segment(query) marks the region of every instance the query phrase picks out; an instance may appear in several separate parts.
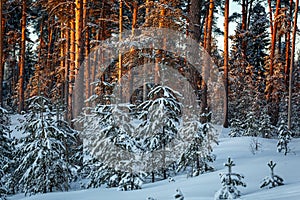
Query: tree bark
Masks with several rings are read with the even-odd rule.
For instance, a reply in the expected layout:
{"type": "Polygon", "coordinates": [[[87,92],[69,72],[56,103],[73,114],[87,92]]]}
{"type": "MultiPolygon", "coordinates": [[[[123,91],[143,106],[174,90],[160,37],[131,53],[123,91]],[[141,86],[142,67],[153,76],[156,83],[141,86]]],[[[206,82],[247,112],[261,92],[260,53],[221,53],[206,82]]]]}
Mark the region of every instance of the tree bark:
{"type": "Polygon", "coordinates": [[[4,73],[3,56],[3,34],[4,30],[2,28],[2,0],[0,2],[0,107],[3,107],[3,79],[4,73]]]}
{"type": "MultiPolygon", "coordinates": [[[[139,2],[135,1],[133,3],[133,7],[132,24],[132,36],[134,36],[136,27],[137,25],[137,21],[138,7],[138,3],[139,2]]],[[[134,66],[129,66],[128,73],[128,80],[129,78],[128,85],[128,98],[126,99],[130,100],[131,95],[133,91],[133,81],[134,77],[132,73],[131,74],[131,70],[134,66]]],[[[136,52],[134,48],[131,48],[130,52],[133,60],[130,62],[134,65],[134,56],[136,52]]]]}
{"type": "Polygon", "coordinates": [[[64,30],[64,36],[65,40],[64,49],[64,96],[66,109],[65,115],[65,119],[69,122],[70,122],[69,117],[69,96],[70,78],[70,54],[71,56],[69,49],[70,51],[70,35],[69,24],[68,22],[63,26],[67,26],[66,27],[64,30]]]}
{"type": "Polygon", "coordinates": [[[286,39],[285,56],[285,63],[284,72],[285,84],[287,88],[288,86],[288,80],[289,75],[288,75],[290,63],[290,43],[291,37],[290,39],[291,31],[291,23],[293,8],[293,0],[290,0],[290,7],[288,21],[288,29],[286,35],[286,39]]]}
{"type": "Polygon", "coordinates": [[[73,90],[75,79],[75,57],[76,52],[75,51],[76,48],[75,47],[75,25],[74,19],[71,19],[70,24],[70,53],[69,51],[70,57],[70,65],[68,73],[69,73],[68,90],[68,118],[69,124],[73,118],[73,90]]]}
{"type": "MultiPolygon", "coordinates": [[[[210,0],[209,3],[209,9],[206,21],[205,28],[206,31],[204,33],[204,47],[208,54],[210,55],[211,53],[212,33],[212,29],[214,14],[214,0],[210,0]]],[[[201,90],[202,90],[201,95],[201,114],[207,114],[208,112],[208,100],[207,102],[208,96],[208,90],[206,81],[208,76],[209,76],[209,72],[207,71],[207,66],[204,66],[203,72],[202,73],[201,90]]],[[[202,116],[201,118],[201,122],[204,123],[208,122],[207,121],[207,117],[206,116],[202,116]]],[[[205,64],[208,65],[209,65],[209,61],[205,64]]],[[[208,66],[209,70],[210,68],[210,66],[208,66]]]]}
{"type": "Polygon", "coordinates": [[[80,65],[82,61],[82,25],[83,21],[82,12],[82,0],[76,0],[75,3],[75,74],[77,74],[80,67],[80,65]]]}
{"type": "Polygon", "coordinates": [[[288,110],[288,129],[291,130],[291,125],[292,107],[292,86],[293,88],[292,80],[294,60],[295,51],[296,39],[297,24],[298,8],[299,4],[299,0],[296,0],[296,3],[294,15],[294,26],[292,36],[293,37],[292,40],[291,58],[290,62],[289,77],[289,93],[288,110]]]}
{"type": "Polygon", "coordinates": [[[18,100],[19,100],[18,111],[20,114],[24,109],[24,76],[25,66],[26,40],[26,0],[22,0],[22,10],[21,29],[21,48],[19,64],[19,86],[18,91],[19,89],[18,100]]]}
{"type": "MultiPolygon", "coordinates": [[[[89,28],[87,24],[89,16],[89,12],[87,4],[88,3],[87,0],[83,0],[83,28],[85,31],[85,36],[84,55],[85,59],[84,68],[84,73],[85,93],[85,97],[86,99],[90,97],[91,96],[90,85],[90,64],[90,60],[89,55],[90,51],[89,46],[90,46],[89,35],[89,28]]],[[[89,106],[89,102],[87,100],[86,105],[87,106],[89,106]]]]}
{"type": "MultiPolygon", "coordinates": [[[[271,45],[270,58],[270,67],[269,72],[270,70],[270,76],[273,76],[274,66],[273,68],[274,64],[274,60],[276,44],[277,32],[277,18],[279,14],[280,2],[280,0],[277,0],[276,7],[276,9],[274,19],[273,25],[271,39],[272,37],[271,41],[271,45]]],[[[270,5],[271,3],[270,4],[269,2],[269,6],[272,6],[270,5]]],[[[270,2],[270,0],[268,1],[270,2]]]]}
{"type": "Polygon", "coordinates": [[[201,30],[200,23],[200,13],[201,5],[202,1],[196,0],[191,0],[190,2],[189,11],[189,15],[190,23],[189,28],[191,33],[191,37],[199,43],[201,38],[201,33],[200,28],[201,30]]]}
{"type": "MultiPolygon", "coordinates": [[[[120,84],[120,99],[122,102],[122,95],[123,97],[122,90],[121,80],[122,76],[122,61],[123,61],[122,57],[122,53],[123,52],[119,51],[118,58],[118,81],[120,84]]],[[[122,41],[123,23],[123,0],[119,0],[119,41],[122,41]]]]}
{"type": "Polygon", "coordinates": [[[225,0],[225,4],[224,23],[224,79],[225,95],[225,99],[224,106],[225,104],[224,113],[224,117],[225,117],[223,126],[225,127],[223,128],[228,128],[229,124],[228,119],[228,54],[228,26],[229,20],[228,22],[229,12],[229,0],[225,0]]]}
{"type": "Polygon", "coordinates": [[[214,0],[210,0],[208,16],[207,21],[207,26],[206,24],[207,29],[206,30],[207,32],[203,34],[206,34],[205,48],[208,53],[210,54],[211,52],[212,35],[212,29],[214,14],[214,0]]]}

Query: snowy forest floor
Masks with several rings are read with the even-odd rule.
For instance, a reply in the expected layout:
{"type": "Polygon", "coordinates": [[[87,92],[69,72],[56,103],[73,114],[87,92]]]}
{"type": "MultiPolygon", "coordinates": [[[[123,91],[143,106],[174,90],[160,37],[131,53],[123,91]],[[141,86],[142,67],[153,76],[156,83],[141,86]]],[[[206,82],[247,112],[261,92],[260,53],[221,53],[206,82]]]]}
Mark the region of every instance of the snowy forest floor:
{"type": "Polygon", "coordinates": [[[278,199],[283,199],[296,200],[300,199],[300,175],[299,171],[300,163],[300,138],[293,139],[289,145],[291,150],[286,156],[282,153],[278,153],[276,150],[277,139],[269,139],[257,138],[262,147],[253,154],[250,145],[254,140],[250,137],[229,138],[224,130],[219,139],[219,145],[215,146],[213,153],[217,156],[216,160],[213,164],[215,171],[210,173],[203,174],[197,177],[189,178],[185,175],[174,176],[175,182],[170,182],[167,180],[160,181],[153,183],[144,184],[141,190],[129,191],[119,191],[115,188],[100,188],[84,190],[80,190],[67,192],[60,192],[44,194],[40,194],[29,197],[24,197],[24,194],[20,194],[9,197],[8,200],[100,200],[146,200],[149,196],[159,200],[170,200],[174,199],[175,189],[180,188],[186,200],[192,200],[213,199],[215,194],[221,187],[219,174],[228,171],[223,165],[230,156],[236,165],[233,168],[233,172],[240,173],[245,176],[246,188],[239,187],[241,194],[240,199],[273,200],[278,199]],[[270,170],[267,164],[270,160],[276,161],[275,173],[283,178],[285,185],[269,189],[260,189],[261,182],[265,177],[270,175],[270,170]]]}

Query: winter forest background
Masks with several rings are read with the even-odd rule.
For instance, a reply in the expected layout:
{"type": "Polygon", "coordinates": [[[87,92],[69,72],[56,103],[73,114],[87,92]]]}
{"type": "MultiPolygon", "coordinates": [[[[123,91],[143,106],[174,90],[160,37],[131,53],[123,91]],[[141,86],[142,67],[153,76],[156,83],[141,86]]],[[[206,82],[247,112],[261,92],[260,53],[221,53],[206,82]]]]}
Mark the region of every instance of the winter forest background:
{"type": "MultiPolygon", "coordinates": [[[[229,129],[229,137],[251,136],[256,138],[277,139],[277,150],[285,155],[290,152],[289,141],[300,136],[300,56],[297,23],[299,0],[220,0],[98,0],[1,0],[0,7],[0,151],[0,199],[19,193],[31,194],[73,190],[74,183],[81,183],[81,188],[116,187],[122,190],[142,189],[142,184],[167,179],[178,173],[185,173],[191,176],[197,176],[206,172],[214,171],[213,163],[216,157],[213,153],[213,147],[218,144],[218,136],[211,120],[211,108],[208,89],[203,77],[189,67],[185,57],[180,57],[158,49],[133,49],[125,54],[120,54],[106,70],[104,75],[100,76],[96,68],[84,61],[101,42],[126,30],[135,31],[140,28],[151,27],[172,29],[192,38],[209,54],[222,77],[225,88],[225,95],[217,98],[224,99],[224,127],[229,129]],[[153,72],[155,78],[152,83],[146,82],[133,91],[134,78],[140,74],[129,74],[129,69],[150,61],[157,63],[170,63],[180,73],[186,76],[192,86],[190,90],[196,95],[198,104],[197,112],[187,119],[183,119],[180,95],[177,90],[180,86],[169,87],[158,84],[160,70],[158,66],[153,72]],[[110,148],[115,148],[130,152],[151,152],[163,149],[180,134],[190,135],[188,148],[179,148],[178,152],[164,152],[155,158],[147,157],[145,162],[129,163],[126,170],[115,168],[120,164],[111,158],[119,155],[108,154],[110,148]],[[126,74],[130,85],[122,95],[129,95],[130,102],[126,104],[115,104],[111,101],[115,85],[126,74]],[[84,77],[85,83],[83,110],[74,109],[74,84],[80,71],[84,77]],[[138,172],[133,169],[135,165],[147,165],[152,164],[147,170],[138,172]],[[84,149],[83,139],[88,139],[91,149],[84,149]],[[13,127],[12,122],[18,115],[19,127],[13,127]],[[18,137],[13,136],[14,130],[23,134],[18,137]],[[154,124],[156,118],[162,118],[163,122],[154,124]],[[238,12],[229,11],[233,4],[238,12]],[[100,147],[109,150],[97,152],[100,147]],[[234,29],[234,34],[229,34],[229,29],[234,29]],[[151,132],[151,136],[144,135],[151,132]]],[[[258,149],[260,143],[253,139],[253,150],[258,149]]],[[[244,185],[239,174],[233,174],[238,176],[236,185],[244,185]]],[[[226,167],[231,167],[233,163],[229,158],[226,167]]],[[[95,59],[101,62],[102,58],[95,55],[95,59]]],[[[227,193],[220,191],[220,198],[227,193]]],[[[226,175],[222,179],[225,185],[226,175]]]]}

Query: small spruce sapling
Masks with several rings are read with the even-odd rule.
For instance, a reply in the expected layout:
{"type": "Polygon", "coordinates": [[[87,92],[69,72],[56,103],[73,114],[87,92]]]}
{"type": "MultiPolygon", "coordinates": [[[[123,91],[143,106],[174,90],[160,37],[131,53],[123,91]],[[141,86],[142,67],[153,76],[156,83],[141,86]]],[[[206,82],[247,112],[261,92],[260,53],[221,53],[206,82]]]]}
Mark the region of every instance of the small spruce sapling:
{"type": "Polygon", "coordinates": [[[239,197],[240,195],[240,191],[235,187],[237,186],[241,186],[246,187],[246,184],[241,180],[245,177],[244,176],[237,173],[232,173],[232,167],[235,166],[235,165],[229,156],[227,163],[223,164],[227,167],[228,167],[228,173],[226,173],[220,174],[221,181],[222,187],[215,195],[215,199],[217,200],[222,199],[235,199],[239,197]]]}
{"type": "Polygon", "coordinates": [[[174,199],[177,200],[184,200],[184,197],[180,189],[176,189],[176,194],[175,192],[174,199]]]}
{"type": "Polygon", "coordinates": [[[274,169],[276,165],[276,163],[271,160],[272,161],[269,161],[267,165],[270,167],[271,172],[271,176],[269,176],[265,177],[261,184],[260,188],[266,188],[264,187],[272,188],[277,186],[284,185],[283,180],[280,176],[274,174],[274,169]]]}
{"type": "Polygon", "coordinates": [[[279,132],[278,136],[277,151],[279,152],[284,151],[284,155],[285,155],[289,152],[288,143],[291,141],[292,137],[292,133],[288,128],[284,121],[281,121],[279,126],[278,131],[279,132]]]}

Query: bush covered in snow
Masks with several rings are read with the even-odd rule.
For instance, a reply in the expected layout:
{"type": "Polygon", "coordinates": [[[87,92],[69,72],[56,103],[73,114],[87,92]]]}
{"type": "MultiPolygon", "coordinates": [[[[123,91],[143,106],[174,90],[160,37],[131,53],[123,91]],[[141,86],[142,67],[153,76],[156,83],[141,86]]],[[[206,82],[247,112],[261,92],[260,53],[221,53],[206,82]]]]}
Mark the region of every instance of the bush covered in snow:
{"type": "Polygon", "coordinates": [[[274,174],[274,169],[276,165],[276,163],[271,160],[267,165],[269,166],[271,171],[271,175],[264,178],[264,180],[262,182],[260,187],[263,188],[267,187],[270,188],[282,185],[284,185],[283,180],[280,176],[274,174]]]}
{"type": "Polygon", "coordinates": [[[237,186],[247,187],[246,186],[246,184],[241,180],[245,177],[244,176],[237,173],[233,173],[232,171],[232,167],[235,166],[235,165],[231,159],[232,158],[228,158],[227,163],[223,164],[227,167],[228,167],[228,173],[224,173],[220,175],[222,187],[215,195],[215,199],[217,200],[224,199],[235,199],[239,197],[240,196],[240,192],[237,188],[237,186]]]}

